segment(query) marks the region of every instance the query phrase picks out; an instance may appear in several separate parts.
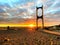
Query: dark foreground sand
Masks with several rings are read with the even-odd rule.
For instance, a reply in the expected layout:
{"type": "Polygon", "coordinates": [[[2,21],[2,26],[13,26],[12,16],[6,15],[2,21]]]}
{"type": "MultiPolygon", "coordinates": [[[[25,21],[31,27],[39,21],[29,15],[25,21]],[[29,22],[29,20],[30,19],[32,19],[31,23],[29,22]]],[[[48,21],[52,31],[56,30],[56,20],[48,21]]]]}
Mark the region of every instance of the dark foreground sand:
{"type": "Polygon", "coordinates": [[[37,31],[27,30],[9,30],[1,31],[0,29],[0,45],[60,45],[60,40],[59,36],[54,35],[46,33],[39,31],[35,30],[37,31]]]}

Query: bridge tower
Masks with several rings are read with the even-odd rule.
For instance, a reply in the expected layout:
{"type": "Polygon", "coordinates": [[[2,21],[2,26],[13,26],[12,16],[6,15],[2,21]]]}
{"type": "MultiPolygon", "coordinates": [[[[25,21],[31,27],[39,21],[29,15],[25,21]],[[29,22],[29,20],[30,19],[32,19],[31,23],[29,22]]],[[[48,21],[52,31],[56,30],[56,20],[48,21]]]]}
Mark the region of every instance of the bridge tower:
{"type": "Polygon", "coordinates": [[[38,30],[38,19],[41,19],[42,21],[42,29],[44,29],[44,21],[43,10],[43,5],[40,7],[36,7],[36,27],[38,30]],[[42,15],[40,16],[38,16],[38,10],[41,9],[42,11],[42,15]]]}

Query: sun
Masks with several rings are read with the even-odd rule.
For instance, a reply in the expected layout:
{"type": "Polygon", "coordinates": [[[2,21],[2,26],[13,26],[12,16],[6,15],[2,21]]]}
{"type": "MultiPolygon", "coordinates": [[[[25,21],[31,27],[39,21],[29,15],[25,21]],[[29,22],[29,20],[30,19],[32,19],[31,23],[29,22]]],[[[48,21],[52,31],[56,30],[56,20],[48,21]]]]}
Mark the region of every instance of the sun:
{"type": "Polygon", "coordinates": [[[34,24],[30,24],[29,27],[34,27],[35,25],[34,24]]]}
{"type": "Polygon", "coordinates": [[[28,29],[29,32],[34,31],[35,31],[35,26],[36,25],[32,24],[27,25],[29,26],[28,29]]]}

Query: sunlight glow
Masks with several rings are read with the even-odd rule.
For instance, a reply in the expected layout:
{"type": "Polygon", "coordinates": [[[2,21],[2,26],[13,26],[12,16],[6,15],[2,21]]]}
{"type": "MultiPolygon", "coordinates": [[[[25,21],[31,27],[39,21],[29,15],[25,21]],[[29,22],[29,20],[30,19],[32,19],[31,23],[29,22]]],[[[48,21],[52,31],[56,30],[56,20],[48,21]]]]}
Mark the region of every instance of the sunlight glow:
{"type": "Polygon", "coordinates": [[[35,25],[34,24],[30,24],[29,27],[35,27],[35,25]]]}
{"type": "Polygon", "coordinates": [[[6,26],[15,27],[35,27],[35,25],[33,24],[21,24],[23,25],[19,24],[0,24],[0,27],[8,27],[6,26]]]}

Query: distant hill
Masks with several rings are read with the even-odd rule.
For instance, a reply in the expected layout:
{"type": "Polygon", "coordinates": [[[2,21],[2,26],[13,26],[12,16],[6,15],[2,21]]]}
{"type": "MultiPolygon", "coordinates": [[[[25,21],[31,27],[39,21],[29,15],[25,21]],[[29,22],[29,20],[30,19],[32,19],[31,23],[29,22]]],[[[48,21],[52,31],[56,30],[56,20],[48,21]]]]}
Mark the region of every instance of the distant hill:
{"type": "Polygon", "coordinates": [[[56,25],[52,26],[46,27],[43,29],[52,30],[60,30],[60,25],[56,25]]]}

